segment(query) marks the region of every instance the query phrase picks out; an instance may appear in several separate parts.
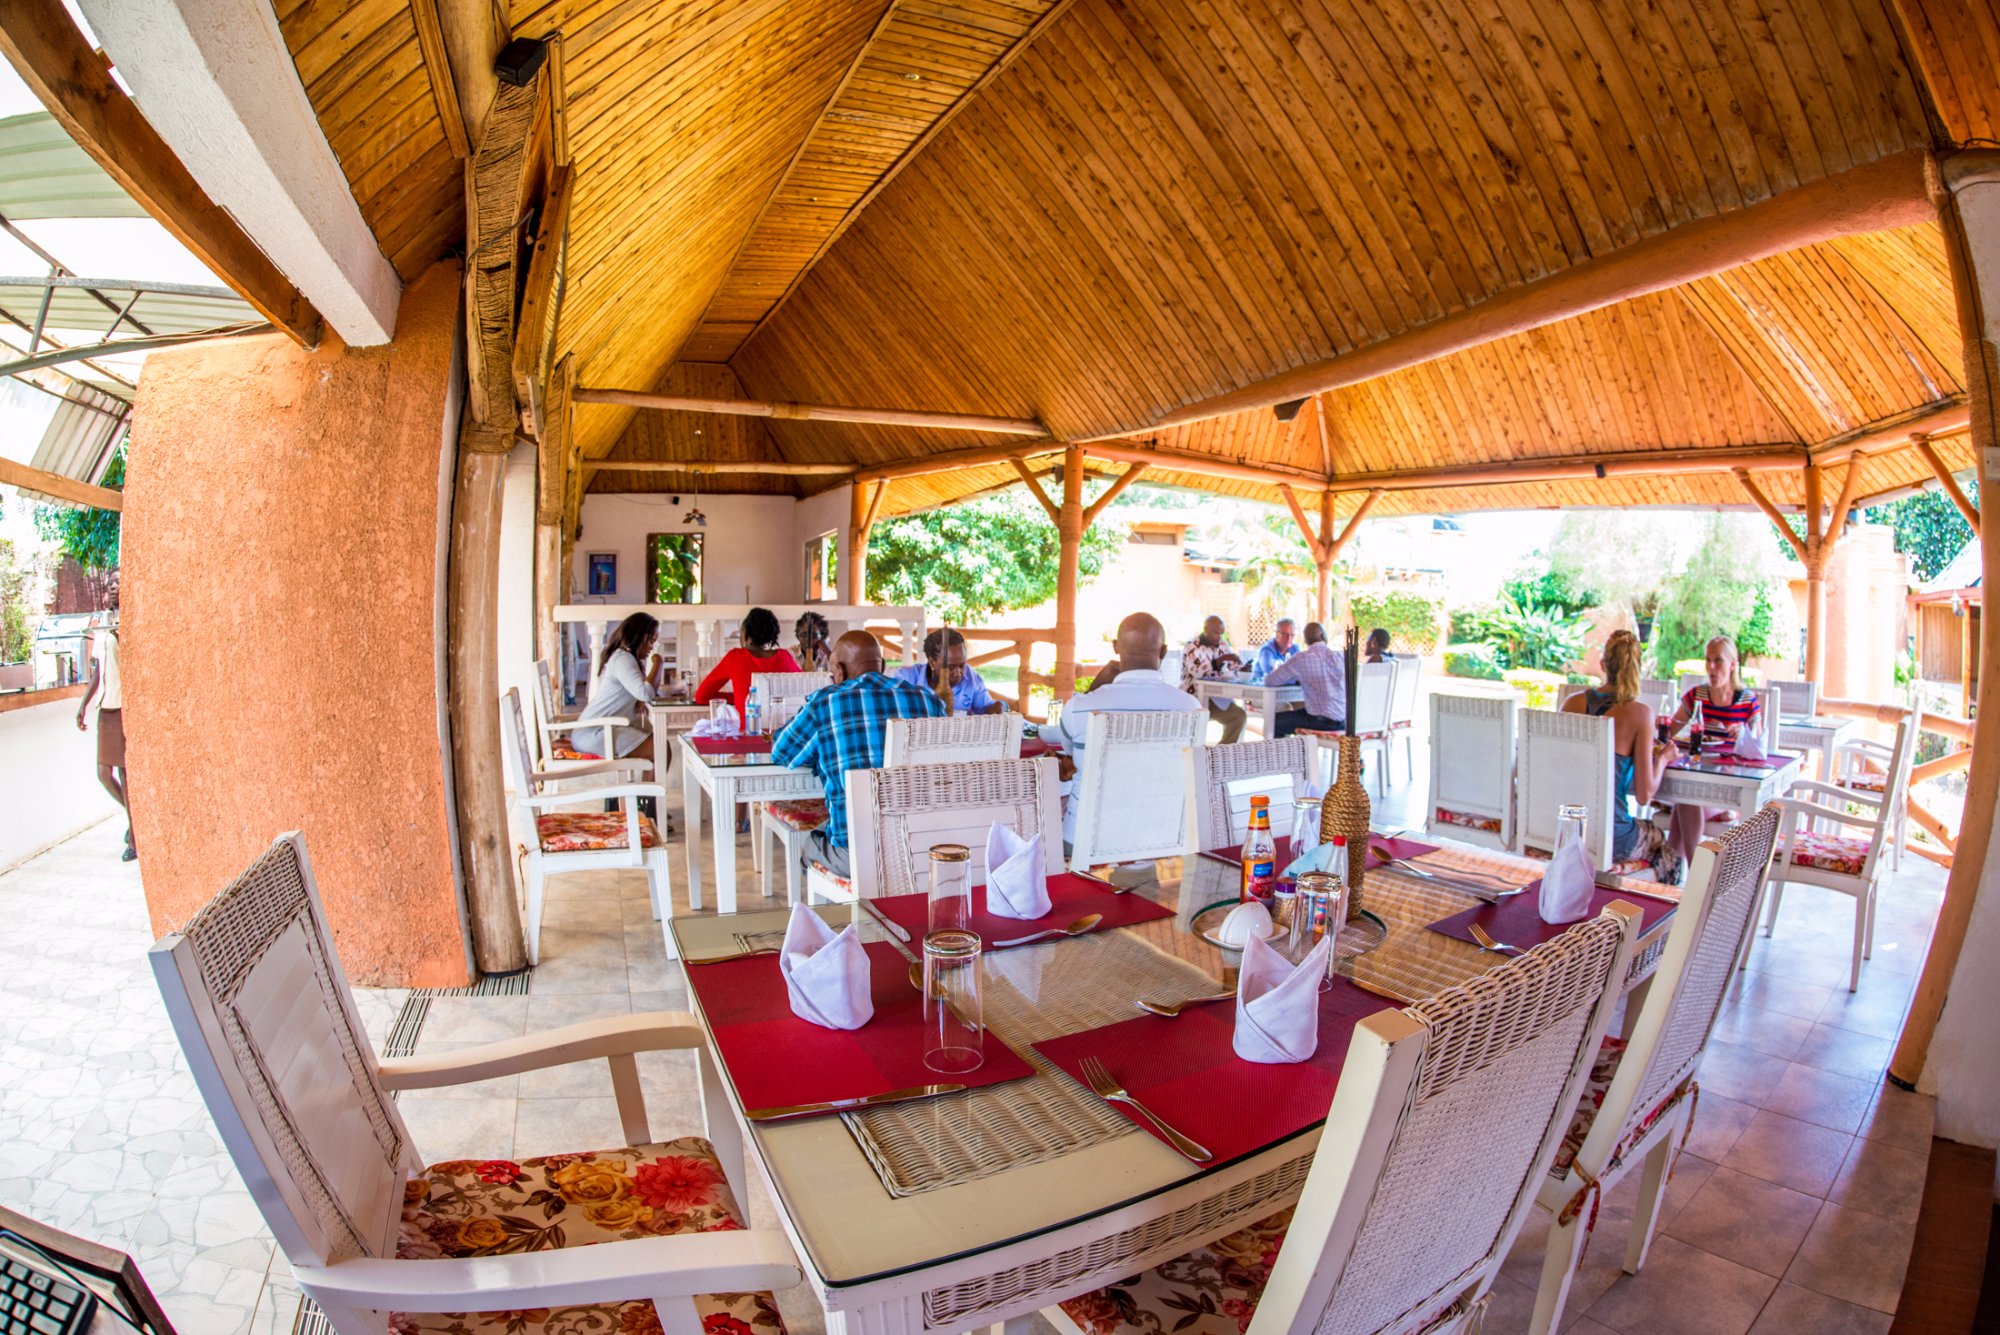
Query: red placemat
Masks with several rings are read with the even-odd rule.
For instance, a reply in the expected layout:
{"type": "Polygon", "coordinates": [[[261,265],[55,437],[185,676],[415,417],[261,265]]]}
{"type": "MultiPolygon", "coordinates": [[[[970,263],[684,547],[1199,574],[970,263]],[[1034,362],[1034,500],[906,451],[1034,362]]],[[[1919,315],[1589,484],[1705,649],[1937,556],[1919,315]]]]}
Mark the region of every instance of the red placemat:
{"type": "Polygon", "coordinates": [[[708,1020],[723,1065],[746,1110],[860,1097],[931,1083],[959,1083],[977,1087],[1029,1076],[1034,1069],[988,1030],[985,1036],[985,1062],[975,1072],[944,1075],[923,1065],[922,997],[908,979],[909,962],[887,942],[864,945],[870,961],[874,1015],[869,1023],[853,1031],[831,1030],[794,1015],[775,954],[686,968],[686,974],[708,1020]]]}
{"type": "MultiPolygon", "coordinates": [[[[1082,1059],[1095,1055],[1127,1091],[1177,1130],[1211,1151],[1215,1157],[1205,1168],[1217,1167],[1308,1129],[1326,1118],[1355,1024],[1369,1016],[1396,1007],[1396,1003],[1338,980],[1321,994],[1317,1047],[1313,1058],[1299,1064],[1267,1065],[1241,1060],[1232,1048],[1236,1009],[1232,1002],[1193,1007],[1172,1019],[1149,1015],[1035,1044],[1036,1051],[1089,1088],[1081,1073],[1082,1059]]],[[[1142,1116],[1120,1104],[1111,1106],[1167,1144],[1142,1116]]]]}
{"type": "MultiPolygon", "coordinates": [[[[1429,930],[1477,945],[1468,930],[1475,923],[1499,943],[1530,949],[1556,937],[1573,924],[1552,925],[1542,921],[1539,911],[1539,880],[1529,883],[1522,892],[1495,904],[1483,904],[1430,924],[1429,930]]],[[[1615,890],[1599,887],[1594,890],[1589,916],[1598,915],[1611,901],[1622,900],[1642,910],[1641,931],[1649,930],[1675,911],[1675,902],[1628,890],[1615,890]]]]}
{"type": "MultiPolygon", "coordinates": [[[[1240,866],[1242,849],[1240,844],[1211,850],[1204,850],[1199,856],[1234,866],[1240,866]]],[[[1276,851],[1276,869],[1280,872],[1289,865],[1294,856],[1289,835],[1278,835],[1274,840],[1276,851]]]]}
{"type": "Polygon", "coordinates": [[[1384,865],[1391,858],[1413,859],[1438,851],[1438,846],[1411,839],[1370,834],[1369,840],[1369,855],[1367,867],[1373,869],[1384,865]]]}
{"type": "Polygon", "coordinates": [[[699,755],[767,753],[772,749],[773,738],[766,734],[751,734],[731,738],[711,737],[690,737],[689,741],[699,755]]]}
{"type": "MultiPolygon", "coordinates": [[[[988,942],[1025,936],[1038,931],[1065,927],[1088,913],[1100,913],[1104,918],[1093,931],[1103,931],[1174,915],[1174,910],[1137,894],[1115,894],[1104,882],[1065,871],[1048,877],[1047,886],[1052,905],[1050,913],[1038,919],[1015,919],[992,914],[986,910],[986,886],[973,887],[972,929],[988,942]]],[[[872,899],[869,906],[913,935],[920,939],[929,929],[929,895],[921,893],[872,899]]]]}
{"type": "Polygon", "coordinates": [[[1023,739],[1019,758],[1028,759],[1038,758],[1047,755],[1054,754],[1054,749],[1049,743],[1038,738],[1023,739]]]}

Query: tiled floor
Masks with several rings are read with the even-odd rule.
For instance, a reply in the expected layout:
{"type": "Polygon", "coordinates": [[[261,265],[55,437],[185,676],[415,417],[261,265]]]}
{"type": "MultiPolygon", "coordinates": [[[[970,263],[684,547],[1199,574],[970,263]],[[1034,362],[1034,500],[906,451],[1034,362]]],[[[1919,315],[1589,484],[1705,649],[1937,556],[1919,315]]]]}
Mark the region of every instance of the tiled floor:
{"type": "MultiPolygon", "coordinates": [[[[1881,1078],[1942,892],[1940,869],[1911,857],[1883,897],[1878,945],[1857,993],[1845,992],[1850,901],[1791,892],[1775,940],[1758,942],[1703,1069],[1698,1117],[1644,1275],[1619,1273],[1635,1189],[1629,1184],[1608,1196],[1568,1309],[1567,1329],[1580,1332],[1840,1333],[1886,1331],[1903,1274],[1930,1141],[1932,1101],[1884,1086],[1881,1078]]],[[[107,823],[0,878],[0,1202],[134,1253],[186,1335],[290,1330],[297,1302],[285,1265],[219,1148],[161,1011],[143,953],[150,940],[136,867],[117,862],[118,831],[107,823]]],[[[477,1043],[602,1014],[682,1007],[684,987],[669,969],[640,876],[604,872],[552,881],[539,967],[528,996],[432,999],[418,1051],[477,1043]]],[[[402,1112],[426,1158],[515,1156],[623,1143],[603,1068],[585,1065],[401,1098],[402,1112]]],[[[686,1053],[646,1058],[643,1081],[657,1136],[690,1133],[700,1125],[686,1053]]],[[[1486,1330],[1502,1335],[1524,1330],[1539,1272],[1545,1217],[1537,1213],[1502,1273],[1486,1330]]],[[[1380,821],[1415,825],[1426,776],[1404,774],[1398,756],[1395,786],[1377,808],[1380,821]]],[[[364,992],[362,1010],[379,1044],[403,999],[398,992],[364,992]]],[[[822,1326],[813,1299],[801,1289],[779,1297],[793,1332],[812,1335],[822,1326]]],[[[759,1184],[750,1203],[753,1223],[773,1223],[770,1200],[759,1184]]],[[[738,841],[749,887],[747,839],[738,841]]]]}

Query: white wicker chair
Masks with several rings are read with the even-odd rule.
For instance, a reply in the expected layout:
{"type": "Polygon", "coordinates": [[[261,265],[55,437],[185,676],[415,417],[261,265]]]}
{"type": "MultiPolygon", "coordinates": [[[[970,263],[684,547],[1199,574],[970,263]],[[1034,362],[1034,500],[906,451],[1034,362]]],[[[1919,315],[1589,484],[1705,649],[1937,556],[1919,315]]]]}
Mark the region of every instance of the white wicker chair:
{"type": "Polygon", "coordinates": [[[1291,834],[1295,798],[1309,787],[1318,787],[1318,747],[1307,737],[1295,736],[1276,740],[1192,746],[1187,757],[1189,791],[1195,804],[1194,841],[1187,850],[1190,854],[1242,843],[1247,833],[1250,797],[1260,794],[1270,797],[1271,830],[1275,837],[1291,834]]]}
{"type": "Polygon", "coordinates": [[[1855,918],[1849,991],[1857,989],[1862,960],[1871,956],[1877,898],[1887,842],[1894,827],[1892,816],[1908,782],[1917,736],[1915,721],[1899,722],[1883,792],[1869,793],[1810,780],[1796,780],[1775,804],[1785,814],[1777,853],[1771,864],[1766,883],[1765,936],[1773,935],[1784,887],[1790,883],[1820,886],[1854,898],[1855,918]],[[1842,825],[1866,832],[1859,836],[1824,832],[1827,824],[1842,825]],[[1872,816],[1852,814],[1850,806],[1860,806],[1873,812],[1872,816]],[[1808,800],[1815,795],[1825,797],[1830,805],[1808,800]]]}
{"type": "MultiPolygon", "coordinates": [[[[537,790],[517,691],[511,688],[503,699],[502,720],[517,776],[514,798],[520,841],[516,848],[527,884],[527,944],[530,964],[538,962],[542,911],[547,875],[563,872],[605,869],[643,869],[648,877],[653,916],[661,920],[671,913],[671,877],[666,843],[654,820],[639,813],[635,798],[652,797],[663,812],[666,792],[660,784],[629,782],[545,794],[537,790]],[[623,812],[580,810],[555,811],[553,807],[595,803],[620,798],[623,812]]],[[[663,932],[669,956],[674,951],[672,932],[663,932]]]]}
{"type": "MultiPolygon", "coordinates": [[[[1422,658],[1414,654],[1392,654],[1387,657],[1397,665],[1392,684],[1390,718],[1391,741],[1399,737],[1405,743],[1406,778],[1414,780],[1414,725],[1419,704],[1422,667],[1422,658]]],[[[1389,748],[1384,747],[1385,769],[1389,748]]]]}
{"type": "Polygon", "coordinates": [[[1156,1266],[1131,1279],[1136,1264],[1126,1261],[1086,1282],[1117,1285],[1117,1297],[1089,1292],[1045,1313],[1061,1330],[1080,1332],[1067,1307],[1089,1318],[1092,1331],[1135,1335],[1144,1328],[1198,1335],[1235,1335],[1240,1328],[1231,1308],[1254,1304],[1250,1335],[1461,1335],[1479,1328],[1495,1280],[1572,1117],[1631,961],[1639,914],[1630,905],[1616,904],[1528,954],[1407,1009],[1383,1011],[1354,1027],[1338,1086],[1298,1203],[1290,1213],[1266,1217],[1268,1202],[1248,1201],[1234,1221],[1240,1231],[1189,1254],[1166,1248],[1138,1264],[1156,1266]],[[1275,1245],[1278,1253],[1262,1288],[1250,1287],[1254,1256],[1275,1245]],[[1105,1316],[1131,1307],[1144,1321],[1105,1316]]]}
{"type": "Polygon", "coordinates": [[[1044,867],[1051,872],[1061,869],[1061,808],[1057,761],[1051,757],[848,771],[846,781],[851,875],[843,880],[820,863],[808,861],[808,901],[839,902],[928,890],[928,850],[938,843],[961,843],[971,851],[971,883],[983,883],[986,838],[991,826],[998,822],[1025,836],[1044,835],[1044,867]]]}
{"type": "Polygon", "coordinates": [[[1184,752],[1205,740],[1208,717],[1207,710],[1092,712],[1071,799],[1077,816],[1070,865],[1079,871],[1107,863],[1146,861],[1185,854],[1195,822],[1184,752]]]}
{"type": "Polygon", "coordinates": [[[1468,843],[1513,850],[1516,816],[1514,793],[1519,701],[1513,695],[1431,695],[1431,753],[1426,831],[1468,843]]]}
{"type": "Polygon", "coordinates": [[[1615,797],[1613,721],[1606,717],[1532,709],[1519,712],[1518,802],[1513,851],[1548,853],[1553,851],[1559,807],[1578,803],[1588,810],[1585,839],[1595,866],[1601,871],[1611,868],[1613,837],[1612,807],[1615,797]]]}
{"type": "Polygon", "coordinates": [[[886,728],[884,760],[885,767],[1019,758],[1022,738],[1019,716],[1005,714],[985,715],[972,714],[929,718],[890,719],[886,728]]]}
{"type": "Polygon", "coordinates": [[[1816,717],[1821,684],[1817,681],[1795,680],[1791,681],[1772,681],[1771,687],[1778,697],[1775,704],[1781,718],[1816,717]]]}
{"type": "Polygon", "coordinates": [[[1635,1167],[1643,1170],[1623,1268],[1634,1275],[1643,1267],[1660,1215],[1673,1162],[1695,1110],[1697,1068],[1753,922],[1764,872],[1770,861],[1780,819],[1776,807],[1768,807],[1697,849],[1669,933],[1635,1018],[1628,1016],[1626,1041],[1605,1040],[1591,1085],[1605,1089],[1600,1106],[1583,1099],[1539,1198],[1553,1216],[1530,1335],[1543,1335],[1559,1329],[1568,1290],[1589,1232],[1593,1190],[1607,1194],[1635,1167]]]}
{"type": "MultiPolygon", "coordinates": [[[[1894,748],[1866,738],[1857,738],[1839,743],[1831,759],[1831,772],[1834,785],[1860,795],[1872,802],[1885,792],[1896,761],[1894,748]]],[[[1908,811],[1910,782],[1906,780],[1890,809],[1891,832],[1888,850],[1892,869],[1900,870],[1903,849],[1908,837],[1908,811]]],[[[1912,760],[1916,749],[1912,746],[1912,760]]]]}
{"type": "MultiPolygon", "coordinates": [[[[705,1315],[732,1310],[712,1293],[744,1293],[767,1305],[767,1290],[795,1285],[801,1273],[781,1232],[743,1229],[614,1241],[576,1210],[562,1249],[459,1255],[407,1224],[406,1183],[428,1177],[434,1191],[461,1186],[460,1207],[478,1215],[480,1184],[444,1165],[425,1171],[389,1092],[478,1081],[580,1060],[606,1058],[629,1150],[599,1156],[602,1165],[677,1154],[710,1162],[728,1183],[716,1204],[743,1226],[746,1189],[741,1136],[695,1020],[681,1013],[624,1015],[450,1053],[377,1061],[330,939],[301,835],[286,834],[176,933],[155,944],[149,956],[171,1021],[220,1136],[307,1296],[319,1304],[337,1335],[381,1335],[391,1308],[410,1314],[464,1312],[468,1330],[503,1331],[504,1309],[557,1308],[579,1329],[619,1330],[622,1304],[652,1301],[664,1328],[676,1335],[699,1333],[705,1315]],[[653,1145],[634,1053],[670,1049],[697,1050],[704,1111],[712,1142],[691,1138],[653,1145]],[[428,1246],[423,1260],[397,1259],[399,1241],[428,1246]]],[[[547,1176],[537,1160],[518,1164],[530,1180],[547,1176]]]]}
{"type": "Polygon", "coordinates": [[[810,695],[832,684],[832,675],[827,672],[754,673],[751,678],[752,688],[757,694],[763,717],[762,725],[765,731],[774,733],[800,709],[810,695]]]}
{"type": "MultiPolygon", "coordinates": [[[[614,728],[632,722],[624,717],[602,717],[579,723],[573,715],[562,715],[556,710],[551,671],[545,659],[534,662],[536,734],[544,761],[541,770],[552,775],[563,769],[595,765],[617,759],[614,741],[614,728]]],[[[632,757],[624,767],[638,773],[650,773],[652,766],[650,761],[632,757]]]]}
{"type": "Polygon", "coordinates": [[[1679,694],[1676,690],[1676,682],[1669,679],[1659,679],[1641,678],[1639,698],[1650,704],[1657,713],[1670,718],[1678,706],[1679,694]]]}

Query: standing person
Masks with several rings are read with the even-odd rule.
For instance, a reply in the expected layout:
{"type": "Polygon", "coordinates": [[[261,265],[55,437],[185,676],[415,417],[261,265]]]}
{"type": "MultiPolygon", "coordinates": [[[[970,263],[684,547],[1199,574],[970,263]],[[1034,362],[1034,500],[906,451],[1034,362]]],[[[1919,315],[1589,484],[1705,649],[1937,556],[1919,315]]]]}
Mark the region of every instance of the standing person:
{"type": "Polygon", "coordinates": [[[1253,678],[1258,681],[1265,681],[1273,669],[1303,651],[1295,639],[1295,622],[1290,618],[1283,618],[1276,623],[1272,639],[1259,649],[1253,667],[1253,678]]]}
{"type": "MultiPolygon", "coordinates": [[[[1182,689],[1190,695],[1195,694],[1195,682],[1200,679],[1212,679],[1225,675],[1225,669],[1239,668],[1243,662],[1228,644],[1223,620],[1218,616],[1209,616],[1204,623],[1202,633],[1185,646],[1182,670],[1182,689]]],[[[1207,705],[1210,718],[1222,726],[1221,743],[1234,743],[1240,739],[1247,717],[1245,709],[1237,701],[1211,698],[1207,705]]]]}
{"type": "Polygon", "coordinates": [[[995,714],[1004,712],[1005,705],[991,695],[979,674],[966,665],[967,654],[966,643],[959,631],[941,629],[929,632],[922,643],[926,663],[902,668],[893,675],[897,681],[931,691],[948,702],[951,714],[995,714]]]}
{"type": "MultiPolygon", "coordinates": [[[[1080,770],[1088,735],[1090,714],[1101,712],[1197,711],[1202,705],[1168,680],[1160,670],[1166,644],[1164,627],[1155,617],[1142,612],[1127,616],[1117,628],[1114,659],[1098,672],[1087,690],[1068,701],[1052,737],[1047,729],[1042,734],[1080,770]]],[[[1075,803],[1065,802],[1064,843],[1073,844],[1075,836],[1075,803]]]]}
{"type": "MultiPolygon", "coordinates": [[[[1670,738],[1692,722],[1698,726],[1704,744],[1714,748],[1733,744],[1746,727],[1761,727],[1759,698],[1743,686],[1739,673],[1739,652],[1733,639],[1718,635],[1707,642],[1705,653],[1706,683],[1686,691],[1668,729],[1670,738]]],[[[1676,803],[1670,825],[1669,836],[1684,862],[1690,861],[1703,836],[1706,822],[1727,813],[1688,803],[1676,803]]]]}
{"type": "Polygon", "coordinates": [[[87,690],[79,704],[76,720],[79,731],[88,731],[87,713],[94,698],[97,702],[98,739],[96,753],[99,782],[127,814],[127,827],[121,861],[134,861],[137,857],[129,810],[129,776],[122,719],[122,688],[119,664],[119,630],[115,589],[112,607],[101,622],[94,622],[89,633],[90,674],[87,690]]]}
{"type": "Polygon", "coordinates": [[[812,836],[813,855],[837,876],[850,876],[849,833],[845,800],[845,778],[848,770],[881,768],[884,756],[887,722],[893,718],[941,717],[945,707],[934,693],[885,677],[881,647],[872,634],[859,629],[842,635],[833,648],[833,685],[815,693],[774,739],[771,757],[780,765],[811,768],[824,785],[828,817],[826,825],[812,836]]]}
{"type": "Polygon", "coordinates": [[[1363,654],[1364,661],[1370,663],[1379,663],[1385,661],[1389,653],[1391,642],[1391,635],[1386,629],[1378,627],[1370,631],[1365,643],[1363,654]]]}
{"type": "MultiPolygon", "coordinates": [[[[597,663],[587,702],[577,717],[579,723],[596,718],[624,718],[627,722],[614,728],[613,755],[604,759],[629,756],[651,740],[650,721],[647,706],[657,690],[657,681],[650,679],[644,665],[649,661],[658,638],[658,620],[643,612],[630,614],[614,630],[597,663]]],[[[578,728],[569,730],[579,752],[603,746],[605,729],[578,728]]],[[[661,669],[655,658],[653,671],[656,675],[661,669]]]]}
{"type": "Polygon", "coordinates": [[[1622,863],[1644,858],[1662,884],[1679,884],[1685,862],[1674,843],[1650,820],[1637,819],[1635,807],[1650,803],[1678,749],[1670,742],[1655,744],[1655,717],[1651,706],[1637,698],[1640,690],[1640,646],[1635,633],[1621,628],[1608,637],[1600,658],[1603,686],[1590,688],[1566,701],[1562,711],[1612,719],[1614,730],[1613,858],[1622,863]]]}
{"type": "Polygon", "coordinates": [[[1346,660],[1326,642],[1324,628],[1314,621],[1305,626],[1306,649],[1277,666],[1265,680],[1269,686],[1300,685],[1304,696],[1304,708],[1283,710],[1277,717],[1274,732],[1280,738],[1293,735],[1303,727],[1331,732],[1345,724],[1346,660]]]}
{"type": "Polygon", "coordinates": [[[829,637],[829,625],[824,615],[807,610],[795,622],[795,657],[804,671],[831,671],[832,658],[829,637]]]}
{"type": "Polygon", "coordinates": [[[740,624],[740,645],[726,654],[697,687],[693,698],[696,704],[707,704],[725,697],[735,705],[741,725],[747,726],[747,702],[754,674],[773,672],[797,673],[802,669],[791,654],[778,646],[780,627],[775,614],[764,608],[752,608],[740,624]]]}

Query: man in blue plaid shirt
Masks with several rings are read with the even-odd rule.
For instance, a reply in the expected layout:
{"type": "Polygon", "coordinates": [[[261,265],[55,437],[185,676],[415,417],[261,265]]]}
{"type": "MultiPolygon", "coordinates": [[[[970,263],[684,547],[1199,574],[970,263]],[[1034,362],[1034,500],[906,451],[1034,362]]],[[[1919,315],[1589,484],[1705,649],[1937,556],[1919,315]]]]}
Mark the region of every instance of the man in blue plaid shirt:
{"type": "Polygon", "coordinates": [[[827,825],[813,836],[814,854],[839,876],[849,875],[847,810],[845,804],[845,778],[847,770],[880,768],[883,763],[887,722],[893,718],[940,717],[946,712],[943,702],[931,691],[892,680],[884,675],[881,647],[872,634],[858,630],[843,635],[834,647],[832,670],[835,684],[815,693],[773,740],[772,758],[781,765],[811,768],[824,784],[828,813],[827,825]]]}

